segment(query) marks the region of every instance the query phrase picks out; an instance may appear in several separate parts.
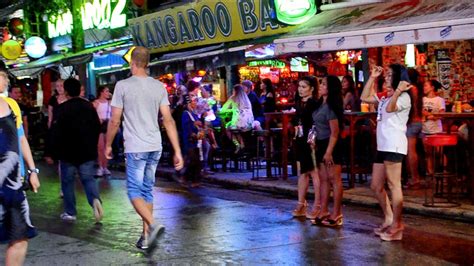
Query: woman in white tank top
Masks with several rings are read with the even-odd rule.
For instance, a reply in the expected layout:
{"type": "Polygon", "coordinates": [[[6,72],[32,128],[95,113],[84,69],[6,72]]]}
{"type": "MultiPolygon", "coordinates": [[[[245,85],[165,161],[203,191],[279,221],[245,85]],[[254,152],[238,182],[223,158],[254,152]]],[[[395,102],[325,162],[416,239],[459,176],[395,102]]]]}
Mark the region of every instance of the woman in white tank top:
{"type": "Polygon", "coordinates": [[[99,117],[101,124],[101,132],[99,136],[98,149],[98,161],[99,167],[96,174],[98,176],[110,175],[111,173],[107,167],[108,161],[105,155],[106,139],[106,134],[108,122],[111,116],[111,110],[110,99],[111,95],[109,89],[103,86],[99,86],[97,92],[98,97],[93,103],[94,107],[95,107],[99,117]]]}

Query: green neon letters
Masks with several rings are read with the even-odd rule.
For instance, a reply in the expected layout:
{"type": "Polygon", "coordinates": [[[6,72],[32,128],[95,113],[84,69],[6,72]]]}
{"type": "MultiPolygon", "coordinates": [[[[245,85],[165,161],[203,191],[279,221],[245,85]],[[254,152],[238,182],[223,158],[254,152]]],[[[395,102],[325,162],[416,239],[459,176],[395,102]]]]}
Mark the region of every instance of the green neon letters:
{"type": "Polygon", "coordinates": [[[254,67],[265,66],[276,68],[283,68],[287,65],[285,63],[279,60],[259,60],[255,61],[252,61],[248,62],[248,66],[250,67],[254,67]]]}
{"type": "MultiPolygon", "coordinates": [[[[126,0],[84,0],[83,4],[81,8],[82,29],[86,30],[94,28],[101,29],[109,28],[112,29],[126,26],[126,16],[124,12],[126,5],[126,0]],[[113,7],[113,3],[115,3],[113,7]]],[[[49,38],[52,38],[64,35],[71,34],[73,26],[73,21],[71,12],[68,9],[66,12],[56,17],[52,17],[48,22],[48,34],[49,38]]]]}
{"type": "Polygon", "coordinates": [[[291,25],[296,25],[305,22],[315,15],[317,10],[316,5],[314,0],[274,0],[275,7],[277,18],[280,22],[291,25]]]}

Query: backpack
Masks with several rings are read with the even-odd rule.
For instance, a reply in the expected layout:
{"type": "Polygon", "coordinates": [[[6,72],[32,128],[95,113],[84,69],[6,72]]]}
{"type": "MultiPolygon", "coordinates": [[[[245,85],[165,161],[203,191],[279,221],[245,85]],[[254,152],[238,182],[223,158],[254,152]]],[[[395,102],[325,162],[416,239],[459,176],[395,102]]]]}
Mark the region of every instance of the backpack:
{"type": "Polygon", "coordinates": [[[10,108],[13,112],[14,116],[15,116],[17,129],[19,129],[22,124],[22,117],[20,108],[18,104],[14,99],[8,97],[4,97],[2,98],[6,101],[10,108]]]}

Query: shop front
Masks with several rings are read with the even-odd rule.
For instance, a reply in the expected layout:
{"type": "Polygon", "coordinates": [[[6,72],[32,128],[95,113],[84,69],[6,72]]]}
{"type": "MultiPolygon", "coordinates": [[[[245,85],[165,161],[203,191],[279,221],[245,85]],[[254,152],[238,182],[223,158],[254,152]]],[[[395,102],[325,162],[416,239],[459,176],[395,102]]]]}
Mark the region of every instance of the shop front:
{"type": "MultiPolygon", "coordinates": [[[[474,65],[473,57],[474,23],[474,8],[469,0],[452,2],[436,0],[421,0],[419,1],[396,1],[323,11],[304,24],[297,27],[289,33],[274,41],[276,45],[275,53],[279,56],[313,53],[339,55],[345,51],[361,51],[362,66],[360,71],[353,72],[353,77],[362,81],[368,77],[370,68],[376,65],[385,67],[393,63],[399,63],[417,70],[425,80],[436,79],[443,85],[439,95],[445,99],[447,104],[446,111],[467,112],[457,115],[446,115],[446,124],[451,124],[450,119],[471,125],[467,148],[471,155],[474,151],[474,127],[472,121],[474,117],[469,112],[472,108],[473,95],[474,65]],[[459,106],[458,110],[452,106],[459,106]]],[[[474,167],[471,166],[469,172],[471,197],[474,203],[474,167]]],[[[351,157],[350,172],[352,185],[355,177],[353,160],[351,157]]],[[[447,126],[446,131],[450,132],[452,128],[447,126]]],[[[352,138],[351,145],[352,150],[354,141],[352,138]]]]}
{"type": "Polygon", "coordinates": [[[466,100],[472,92],[473,87],[472,56],[472,41],[474,37],[474,9],[469,1],[446,2],[437,0],[433,1],[417,1],[393,2],[360,6],[356,7],[325,11],[315,16],[303,25],[297,27],[290,33],[276,40],[276,55],[282,55],[292,53],[300,54],[310,52],[337,52],[354,49],[364,49],[363,57],[367,62],[363,73],[367,77],[369,68],[376,64],[386,66],[391,63],[401,63],[416,68],[428,78],[438,78],[443,85],[443,96],[450,102],[460,98],[466,100]]]}

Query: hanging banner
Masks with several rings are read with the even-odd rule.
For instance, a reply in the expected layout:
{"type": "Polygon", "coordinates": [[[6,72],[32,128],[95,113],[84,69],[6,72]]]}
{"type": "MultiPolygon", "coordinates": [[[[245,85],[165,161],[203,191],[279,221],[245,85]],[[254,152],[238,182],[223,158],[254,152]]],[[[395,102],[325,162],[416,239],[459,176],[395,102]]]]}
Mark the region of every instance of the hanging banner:
{"type": "Polygon", "coordinates": [[[204,45],[262,37],[289,32],[293,27],[283,25],[273,18],[273,10],[270,4],[270,0],[239,0],[233,1],[203,0],[165,10],[128,20],[129,26],[136,45],[144,46],[150,48],[152,52],[156,53],[204,45]]]}

